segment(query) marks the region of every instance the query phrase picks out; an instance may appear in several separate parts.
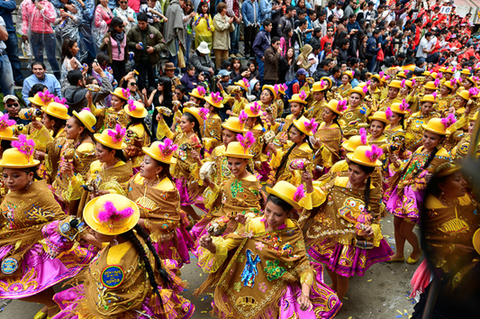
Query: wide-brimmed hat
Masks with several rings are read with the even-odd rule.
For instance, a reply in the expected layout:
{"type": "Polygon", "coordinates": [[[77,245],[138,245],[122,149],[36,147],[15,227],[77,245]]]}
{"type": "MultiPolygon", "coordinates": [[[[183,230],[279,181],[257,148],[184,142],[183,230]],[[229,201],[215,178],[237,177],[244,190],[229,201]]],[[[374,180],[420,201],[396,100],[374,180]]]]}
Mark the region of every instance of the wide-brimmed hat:
{"type": "Polygon", "coordinates": [[[247,131],[244,126],[244,123],[241,123],[239,117],[229,117],[225,122],[220,125],[223,127],[223,128],[236,133],[246,133],[247,131]]]}
{"type": "Polygon", "coordinates": [[[193,89],[189,94],[190,95],[200,99],[204,100],[206,92],[206,89],[204,87],[200,86],[198,87],[193,89]]]}
{"type": "Polygon", "coordinates": [[[240,86],[242,88],[246,91],[248,91],[250,87],[250,83],[248,79],[242,78],[244,79],[241,79],[236,82],[234,82],[234,85],[240,86]]]}
{"type": "Polygon", "coordinates": [[[347,158],[351,161],[358,164],[370,167],[374,167],[381,166],[382,162],[378,159],[383,155],[383,150],[375,145],[369,146],[363,145],[358,147],[352,152],[347,154],[347,158]]]}
{"type": "Polygon", "coordinates": [[[253,158],[253,154],[250,154],[249,149],[250,146],[246,147],[239,142],[235,141],[236,142],[230,142],[227,147],[226,152],[225,150],[224,156],[227,157],[241,158],[248,159],[253,158]]]}
{"type": "Polygon", "coordinates": [[[472,72],[468,69],[463,69],[459,72],[462,74],[470,75],[471,73],[472,72]]]}
{"type": "Polygon", "coordinates": [[[122,234],[134,228],[138,221],[140,216],[139,208],[136,203],[124,196],[117,194],[108,194],[95,198],[87,203],[83,211],[83,217],[88,226],[98,233],[108,235],[117,235],[122,234]]]}
{"type": "Polygon", "coordinates": [[[43,106],[41,107],[42,111],[49,115],[60,119],[65,120],[69,119],[70,117],[68,114],[68,107],[65,105],[61,103],[57,102],[52,102],[47,105],[48,106],[43,106]]]}
{"type": "Polygon", "coordinates": [[[347,106],[347,100],[342,100],[338,101],[338,100],[333,99],[329,101],[325,107],[327,108],[338,115],[342,115],[344,110],[345,111],[348,107],[347,106]]]}
{"type": "Polygon", "coordinates": [[[168,164],[175,164],[176,162],[175,158],[173,157],[174,153],[179,147],[171,141],[171,140],[167,138],[162,142],[158,141],[154,142],[148,147],[142,147],[143,152],[151,157],[156,160],[168,164]]]}
{"type": "Polygon", "coordinates": [[[262,91],[266,89],[272,92],[273,96],[274,101],[275,100],[277,96],[276,90],[275,90],[274,86],[270,85],[265,85],[262,87],[262,91]]]}
{"type": "Polygon", "coordinates": [[[164,68],[164,70],[176,70],[176,68],[173,62],[166,62],[164,68]]]}
{"type": "Polygon", "coordinates": [[[437,87],[435,83],[436,82],[430,81],[428,82],[424,85],[425,90],[426,89],[435,90],[437,90],[437,87]]]}
{"type": "Polygon", "coordinates": [[[136,118],[145,118],[148,114],[148,112],[144,106],[143,103],[136,101],[129,100],[127,104],[124,107],[124,111],[130,116],[136,118]]]}
{"type": "Polygon", "coordinates": [[[214,93],[212,92],[209,96],[205,96],[205,101],[216,108],[223,108],[224,106],[222,102],[223,102],[223,98],[219,92],[214,93]]]}
{"type": "Polygon", "coordinates": [[[95,140],[101,144],[111,149],[118,150],[126,149],[127,145],[123,141],[126,133],[126,129],[121,126],[120,124],[116,124],[115,130],[109,129],[104,130],[101,134],[99,133],[94,134],[95,140]]]}
{"type": "Polygon", "coordinates": [[[398,114],[402,114],[404,115],[409,113],[408,109],[409,109],[410,106],[409,105],[404,99],[401,103],[399,102],[392,103],[391,107],[390,108],[392,112],[398,114]]]}
{"type": "Polygon", "coordinates": [[[306,105],[308,102],[306,100],[307,97],[305,92],[303,91],[299,94],[293,94],[292,98],[289,100],[287,101],[290,103],[295,102],[293,103],[298,103],[306,105]]]}
{"type": "Polygon", "coordinates": [[[184,108],[184,113],[189,113],[193,115],[197,120],[199,123],[200,127],[202,127],[204,122],[207,118],[207,116],[209,112],[209,110],[205,108],[184,108]]]}
{"type": "Polygon", "coordinates": [[[266,187],[267,193],[271,194],[283,200],[289,204],[295,209],[300,209],[301,205],[300,206],[300,202],[305,196],[305,192],[302,184],[298,187],[296,187],[290,183],[286,181],[279,181],[272,187],[274,188],[266,187]]]}
{"type": "Polygon", "coordinates": [[[354,71],[348,70],[342,73],[342,77],[343,75],[347,75],[351,80],[354,78],[354,71]]]}
{"type": "Polygon", "coordinates": [[[429,121],[426,125],[424,123],[422,126],[426,132],[427,131],[428,131],[435,134],[445,136],[447,133],[447,129],[456,121],[452,113],[450,117],[450,114],[449,117],[440,119],[441,118],[434,118],[429,121]]]}
{"type": "Polygon", "coordinates": [[[82,123],[89,131],[93,133],[95,130],[95,125],[97,121],[96,117],[93,114],[90,110],[85,109],[77,113],[75,110],[72,113],[75,117],[79,119],[82,123]]]}
{"type": "Polygon", "coordinates": [[[7,168],[27,168],[34,167],[40,164],[39,160],[34,159],[34,150],[35,144],[33,140],[29,139],[24,135],[20,135],[17,141],[12,141],[12,148],[6,149],[3,154],[2,159],[0,159],[0,167],[7,168]]]}
{"type": "Polygon", "coordinates": [[[313,136],[315,133],[318,126],[318,123],[315,122],[315,119],[308,120],[305,116],[302,115],[299,119],[293,121],[294,126],[303,133],[309,136],[313,136]]]}
{"type": "Polygon", "coordinates": [[[314,83],[312,87],[312,92],[322,92],[328,89],[329,89],[329,82],[322,80],[315,82],[314,83]]]}
{"type": "MultiPolygon", "coordinates": [[[[380,121],[388,125],[390,124],[390,120],[387,117],[387,113],[389,112],[380,111],[376,111],[373,115],[369,117],[370,122],[371,121],[375,120],[380,121]]],[[[391,114],[391,110],[390,108],[390,112],[391,114]]]]}
{"type": "Polygon", "coordinates": [[[342,143],[342,147],[348,152],[353,152],[356,148],[360,146],[369,145],[367,140],[366,131],[364,134],[351,136],[348,140],[342,143]]]}
{"type": "Polygon", "coordinates": [[[436,100],[436,96],[429,94],[427,95],[423,95],[425,96],[421,99],[420,100],[421,103],[424,102],[437,103],[438,101],[436,100]]]}
{"type": "Polygon", "coordinates": [[[47,106],[50,103],[54,101],[55,96],[52,94],[47,90],[46,89],[45,93],[41,91],[36,93],[33,98],[29,97],[28,100],[33,104],[39,107],[47,106]]]}
{"type": "Polygon", "coordinates": [[[202,41],[198,47],[197,48],[198,51],[203,54],[209,54],[210,52],[210,50],[207,43],[208,42],[202,41]]]}
{"type": "Polygon", "coordinates": [[[256,102],[248,104],[247,104],[244,109],[245,113],[249,116],[247,117],[260,117],[262,114],[261,105],[256,102]]]}
{"type": "Polygon", "coordinates": [[[400,89],[402,88],[401,81],[397,80],[393,80],[388,84],[388,88],[389,87],[400,89]]]}
{"type": "MultiPolygon", "coordinates": [[[[349,91],[349,95],[353,94],[354,93],[360,94],[362,99],[365,98],[366,94],[366,93],[362,87],[358,86],[354,88],[349,91]]],[[[368,91],[368,88],[367,89],[368,91]]]]}
{"type": "Polygon", "coordinates": [[[117,87],[111,94],[116,96],[117,97],[126,101],[129,99],[130,95],[130,91],[127,87],[127,89],[125,89],[121,87],[117,87]]]}

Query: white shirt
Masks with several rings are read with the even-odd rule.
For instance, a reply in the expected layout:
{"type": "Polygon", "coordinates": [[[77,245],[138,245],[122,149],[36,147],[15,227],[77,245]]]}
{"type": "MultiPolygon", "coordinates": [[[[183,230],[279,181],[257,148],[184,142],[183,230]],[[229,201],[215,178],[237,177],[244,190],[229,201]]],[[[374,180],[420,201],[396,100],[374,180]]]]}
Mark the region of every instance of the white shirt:
{"type": "Polygon", "coordinates": [[[310,67],[309,71],[310,75],[313,75],[315,72],[317,68],[319,63],[318,59],[318,55],[317,57],[313,52],[308,55],[308,61],[314,60],[316,62],[310,67]]]}
{"type": "Polygon", "coordinates": [[[338,19],[341,19],[343,17],[343,13],[344,15],[343,9],[338,9],[337,7],[333,9],[333,12],[338,19]]]}

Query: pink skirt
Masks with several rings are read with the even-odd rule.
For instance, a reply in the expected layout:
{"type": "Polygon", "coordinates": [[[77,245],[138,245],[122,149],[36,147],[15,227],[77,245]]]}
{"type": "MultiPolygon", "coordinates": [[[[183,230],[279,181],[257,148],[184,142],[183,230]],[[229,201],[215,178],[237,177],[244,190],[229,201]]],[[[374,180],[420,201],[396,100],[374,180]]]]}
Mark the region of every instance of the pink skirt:
{"type": "Polygon", "coordinates": [[[397,186],[390,195],[385,208],[395,216],[401,218],[409,218],[413,223],[418,224],[420,223],[420,212],[422,205],[423,201],[424,191],[414,191],[411,186],[406,186],[403,190],[403,192],[400,196],[397,192],[397,186]]]}

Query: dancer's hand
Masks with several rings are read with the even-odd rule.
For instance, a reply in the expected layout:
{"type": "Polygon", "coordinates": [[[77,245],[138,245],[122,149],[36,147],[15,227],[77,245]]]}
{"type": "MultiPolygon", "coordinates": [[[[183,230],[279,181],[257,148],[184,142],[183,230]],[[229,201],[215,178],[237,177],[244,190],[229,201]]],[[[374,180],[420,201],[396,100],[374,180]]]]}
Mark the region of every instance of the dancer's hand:
{"type": "Polygon", "coordinates": [[[238,223],[244,225],[246,223],[247,219],[248,218],[244,215],[242,214],[238,214],[240,215],[236,215],[238,216],[235,218],[238,223]]]}
{"type": "Polygon", "coordinates": [[[208,250],[212,253],[216,253],[216,247],[211,238],[209,235],[203,235],[199,240],[199,242],[200,246],[208,250]]]}
{"type": "Polygon", "coordinates": [[[300,296],[300,297],[297,298],[297,302],[298,302],[302,311],[307,311],[312,309],[313,307],[313,306],[309,297],[307,296],[302,292],[300,296]]]}

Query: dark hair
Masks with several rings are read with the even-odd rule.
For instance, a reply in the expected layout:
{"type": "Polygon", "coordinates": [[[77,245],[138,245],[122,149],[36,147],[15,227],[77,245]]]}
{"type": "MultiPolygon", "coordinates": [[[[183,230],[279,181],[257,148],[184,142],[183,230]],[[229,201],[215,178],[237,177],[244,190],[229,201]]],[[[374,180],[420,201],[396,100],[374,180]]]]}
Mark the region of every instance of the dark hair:
{"type": "Polygon", "coordinates": [[[299,19],[299,23],[298,26],[302,26],[306,24],[307,24],[307,20],[304,18],[300,20],[299,19]]]}
{"type": "MultiPolygon", "coordinates": [[[[202,6],[206,4],[207,6],[207,10],[206,14],[209,15],[210,15],[210,5],[209,7],[208,2],[202,0],[202,2],[201,0],[199,4],[198,4],[196,12],[199,14],[203,14],[203,11],[201,9],[202,6]]],[[[214,10],[213,8],[212,10],[214,10]]]]}
{"type": "Polygon", "coordinates": [[[284,200],[272,194],[269,194],[267,197],[266,202],[268,203],[269,201],[278,206],[281,207],[284,212],[289,213],[293,208],[293,206],[284,200]]]}
{"type": "Polygon", "coordinates": [[[76,116],[72,116],[76,122],[77,125],[84,128],[83,132],[81,134],[79,141],[79,145],[84,141],[86,137],[89,137],[93,140],[91,141],[95,141],[93,134],[76,116]]]}
{"type": "Polygon", "coordinates": [[[67,79],[70,85],[76,86],[78,85],[78,81],[83,79],[83,75],[81,71],[77,69],[75,70],[70,70],[67,74],[67,79]]]}
{"type": "Polygon", "coordinates": [[[38,174],[37,172],[39,167],[38,165],[33,167],[27,168],[26,167],[25,171],[27,174],[31,172],[33,172],[33,179],[36,180],[42,180],[42,179],[38,174]]]}
{"type": "MultiPolygon", "coordinates": [[[[421,169],[417,170],[412,177],[411,180],[414,180],[423,170],[427,169],[435,157],[439,149],[436,147],[430,154],[427,160],[424,164],[421,169]]],[[[442,144],[441,143],[443,142],[444,138],[445,137],[441,137],[439,142],[437,146],[442,144]]]]}
{"type": "Polygon", "coordinates": [[[54,124],[53,132],[52,136],[55,137],[60,130],[60,129],[66,125],[66,120],[55,117],[50,115],[46,113],[44,113],[49,119],[55,121],[55,126],[54,124]]]}
{"type": "Polygon", "coordinates": [[[69,38],[65,38],[62,45],[61,53],[61,57],[62,61],[67,57],[67,58],[71,59],[73,56],[70,50],[77,42],[75,39],[69,38]]]}
{"type": "Polygon", "coordinates": [[[44,89],[48,87],[42,84],[38,83],[33,85],[29,92],[29,97],[33,97],[39,92],[43,92],[44,89]]]}
{"type": "Polygon", "coordinates": [[[166,177],[170,179],[170,181],[173,181],[173,178],[170,172],[170,164],[165,163],[154,159],[158,165],[158,166],[162,167],[162,172],[160,173],[163,175],[158,177],[166,177]]]}
{"type": "Polygon", "coordinates": [[[280,41],[280,38],[278,36],[274,36],[271,40],[271,44],[273,45],[275,43],[280,41]]]}
{"type": "Polygon", "coordinates": [[[321,49],[321,45],[317,43],[312,46],[313,51],[321,49]]]}
{"type": "Polygon", "coordinates": [[[268,19],[265,19],[263,23],[263,27],[266,27],[271,24],[273,25],[273,21],[272,20],[267,18],[268,19]]]}
{"type": "Polygon", "coordinates": [[[143,125],[145,131],[150,138],[151,141],[152,139],[152,134],[149,129],[145,122],[145,118],[137,118],[130,116],[130,123],[126,126],[127,131],[129,127],[134,125],[137,124],[142,124],[142,127],[143,125]]]}
{"type": "Polygon", "coordinates": [[[97,59],[100,66],[104,65],[104,64],[109,62],[110,60],[110,59],[108,55],[102,52],[101,52],[97,54],[96,59],[97,59]]]}
{"type": "Polygon", "coordinates": [[[122,150],[116,150],[107,146],[106,146],[101,143],[99,143],[98,141],[96,142],[102,145],[103,148],[107,150],[107,152],[115,151],[115,153],[114,157],[115,157],[120,160],[124,162],[127,162],[127,159],[122,150]]]}
{"type": "Polygon", "coordinates": [[[217,13],[221,13],[224,8],[227,8],[227,4],[224,2],[219,2],[216,9],[217,13]]]}
{"type": "Polygon", "coordinates": [[[292,30],[293,29],[289,26],[285,28],[284,33],[284,37],[288,37],[288,35],[292,30]]]}
{"type": "MultiPolygon", "coordinates": [[[[365,187],[364,194],[364,199],[365,207],[366,211],[369,211],[369,201],[370,193],[371,179],[372,178],[368,177],[367,180],[365,187]]],[[[349,165],[353,163],[354,164],[358,165],[363,172],[367,174],[370,174],[374,172],[375,168],[376,167],[365,166],[357,163],[351,162],[350,161],[349,165]]]]}
{"type": "Polygon", "coordinates": [[[296,11],[297,15],[297,17],[301,15],[306,13],[306,11],[300,8],[299,7],[296,11]]]}
{"type": "Polygon", "coordinates": [[[196,117],[193,114],[186,112],[182,115],[185,116],[187,118],[187,122],[188,120],[191,124],[192,122],[195,124],[193,129],[194,131],[197,135],[202,145],[200,152],[203,157],[204,153],[204,148],[202,140],[202,136],[199,122],[196,117]]]}
{"type": "Polygon", "coordinates": [[[351,19],[357,16],[353,13],[351,14],[350,15],[348,18],[351,19]]]}
{"type": "Polygon", "coordinates": [[[148,22],[148,16],[144,13],[142,12],[138,14],[137,17],[137,22],[141,21],[146,22],[148,22]]]}
{"type": "Polygon", "coordinates": [[[92,76],[86,76],[85,79],[85,83],[88,84],[92,84],[94,80],[97,80],[92,76]]]}
{"type": "Polygon", "coordinates": [[[286,9],[286,14],[287,14],[292,11],[295,10],[295,7],[294,7],[290,5],[291,6],[287,6],[286,9]]]}
{"type": "Polygon", "coordinates": [[[45,71],[46,69],[46,67],[44,63],[40,61],[36,61],[34,62],[33,62],[31,66],[32,68],[36,65],[40,65],[45,71]]]}
{"type": "Polygon", "coordinates": [[[182,85],[178,85],[174,88],[179,90],[183,93],[187,92],[186,91],[185,87],[182,85]]]}
{"type": "Polygon", "coordinates": [[[380,29],[377,28],[373,30],[372,35],[375,35],[380,33],[380,29]]]}
{"type": "Polygon", "coordinates": [[[112,34],[111,35],[118,33],[115,29],[115,26],[123,25],[124,22],[123,21],[120,17],[113,17],[113,19],[111,21],[108,32],[112,34]]]}

